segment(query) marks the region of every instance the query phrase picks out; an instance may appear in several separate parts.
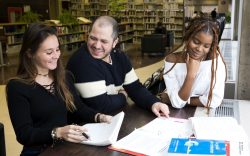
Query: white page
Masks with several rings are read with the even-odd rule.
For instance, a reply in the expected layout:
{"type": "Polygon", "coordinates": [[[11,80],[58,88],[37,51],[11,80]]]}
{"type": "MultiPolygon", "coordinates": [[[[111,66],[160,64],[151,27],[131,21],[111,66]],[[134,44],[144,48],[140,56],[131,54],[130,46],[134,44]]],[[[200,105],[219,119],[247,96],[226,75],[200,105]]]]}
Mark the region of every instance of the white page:
{"type": "Polygon", "coordinates": [[[131,133],[125,137],[113,144],[112,143],[112,147],[120,149],[124,149],[126,150],[144,154],[149,155],[163,155],[165,154],[169,145],[170,140],[174,137],[178,138],[179,137],[186,138],[190,137],[193,133],[191,128],[191,124],[189,120],[185,119],[172,118],[168,118],[160,117],[161,118],[157,118],[140,128],[135,130],[131,133]]]}
{"type": "Polygon", "coordinates": [[[170,139],[163,138],[163,137],[146,132],[140,129],[137,129],[125,137],[113,144],[112,143],[112,147],[131,151],[147,155],[155,155],[163,150],[167,148],[170,141],[170,139]]]}
{"type": "Polygon", "coordinates": [[[150,131],[151,133],[160,134],[164,137],[169,138],[187,138],[191,136],[193,134],[192,127],[190,120],[185,119],[173,118],[169,118],[159,117],[140,128],[146,131],[150,131]]]}
{"type": "Polygon", "coordinates": [[[87,130],[86,134],[89,135],[89,140],[81,142],[84,144],[94,145],[99,146],[105,146],[114,143],[117,139],[120,128],[124,117],[124,112],[120,112],[120,113],[116,115],[112,118],[112,122],[110,124],[106,123],[92,123],[83,125],[88,131],[87,130]]]}
{"type": "Polygon", "coordinates": [[[249,156],[248,141],[248,137],[242,126],[240,126],[234,118],[230,117],[192,117],[190,119],[192,123],[196,138],[199,139],[207,139],[222,140],[226,140],[230,142],[230,155],[235,156],[249,156]]]}
{"type": "Polygon", "coordinates": [[[247,139],[247,136],[243,128],[237,123],[236,119],[235,119],[231,117],[192,117],[190,119],[192,123],[195,135],[197,139],[213,139],[222,140],[235,141],[239,141],[247,139]]]}

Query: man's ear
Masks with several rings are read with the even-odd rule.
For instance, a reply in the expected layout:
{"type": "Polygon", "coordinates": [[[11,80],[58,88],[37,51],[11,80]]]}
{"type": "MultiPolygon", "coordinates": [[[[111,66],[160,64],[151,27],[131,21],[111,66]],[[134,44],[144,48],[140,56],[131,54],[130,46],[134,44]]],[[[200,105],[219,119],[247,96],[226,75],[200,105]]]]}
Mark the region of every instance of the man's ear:
{"type": "Polygon", "coordinates": [[[117,44],[119,40],[118,36],[114,41],[113,43],[113,47],[114,49],[117,44]]]}

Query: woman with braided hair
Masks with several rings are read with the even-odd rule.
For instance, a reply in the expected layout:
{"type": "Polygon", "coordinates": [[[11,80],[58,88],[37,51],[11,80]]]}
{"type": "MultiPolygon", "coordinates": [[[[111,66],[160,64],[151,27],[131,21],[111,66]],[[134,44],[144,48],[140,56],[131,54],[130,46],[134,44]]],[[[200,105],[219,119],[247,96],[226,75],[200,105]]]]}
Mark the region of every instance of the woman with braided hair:
{"type": "Polygon", "coordinates": [[[218,26],[209,18],[200,17],[192,20],[187,28],[183,39],[183,43],[184,47],[183,51],[171,53],[165,57],[164,79],[166,86],[166,90],[161,95],[162,102],[169,104],[176,108],[181,108],[188,104],[192,106],[203,106],[208,108],[214,108],[218,107],[221,103],[224,96],[224,91],[226,76],[226,66],[218,45],[218,37],[219,33],[218,26]]]}

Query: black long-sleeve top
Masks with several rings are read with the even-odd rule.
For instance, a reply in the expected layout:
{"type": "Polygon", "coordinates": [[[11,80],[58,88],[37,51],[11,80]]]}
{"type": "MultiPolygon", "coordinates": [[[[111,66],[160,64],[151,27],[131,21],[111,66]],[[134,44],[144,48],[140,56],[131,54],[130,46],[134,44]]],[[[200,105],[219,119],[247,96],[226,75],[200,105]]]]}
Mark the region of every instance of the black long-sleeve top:
{"type": "MultiPolygon", "coordinates": [[[[57,92],[53,94],[46,90],[44,87],[37,83],[32,84],[27,84],[15,79],[8,82],[6,92],[7,90],[7,100],[10,117],[15,131],[16,137],[18,142],[27,147],[34,146],[41,146],[48,145],[52,144],[51,132],[53,128],[67,125],[68,119],[68,115],[72,114],[66,108],[66,104],[58,94],[57,92]]],[[[72,79],[68,76],[67,83],[69,88],[74,97],[74,102],[77,108],[77,109],[73,114],[78,116],[83,121],[89,122],[93,122],[96,112],[89,108],[81,102],[73,84],[72,79]]]]}

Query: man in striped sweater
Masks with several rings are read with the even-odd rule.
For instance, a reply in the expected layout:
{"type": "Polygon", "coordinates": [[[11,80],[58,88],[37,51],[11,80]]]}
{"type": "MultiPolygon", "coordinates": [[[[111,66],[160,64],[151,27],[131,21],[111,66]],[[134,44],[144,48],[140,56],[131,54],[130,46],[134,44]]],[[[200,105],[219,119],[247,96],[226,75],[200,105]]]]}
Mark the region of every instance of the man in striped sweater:
{"type": "Polygon", "coordinates": [[[67,65],[67,69],[72,72],[75,78],[75,85],[83,101],[90,107],[104,113],[110,113],[120,109],[127,103],[127,98],[128,96],[138,105],[153,112],[157,116],[169,116],[169,110],[166,104],[159,102],[159,99],[150,93],[139,81],[128,57],[122,52],[114,48],[118,42],[118,24],[112,17],[106,16],[99,16],[93,24],[88,39],[87,44],[83,45],[80,49],[73,54],[67,65]]]}

